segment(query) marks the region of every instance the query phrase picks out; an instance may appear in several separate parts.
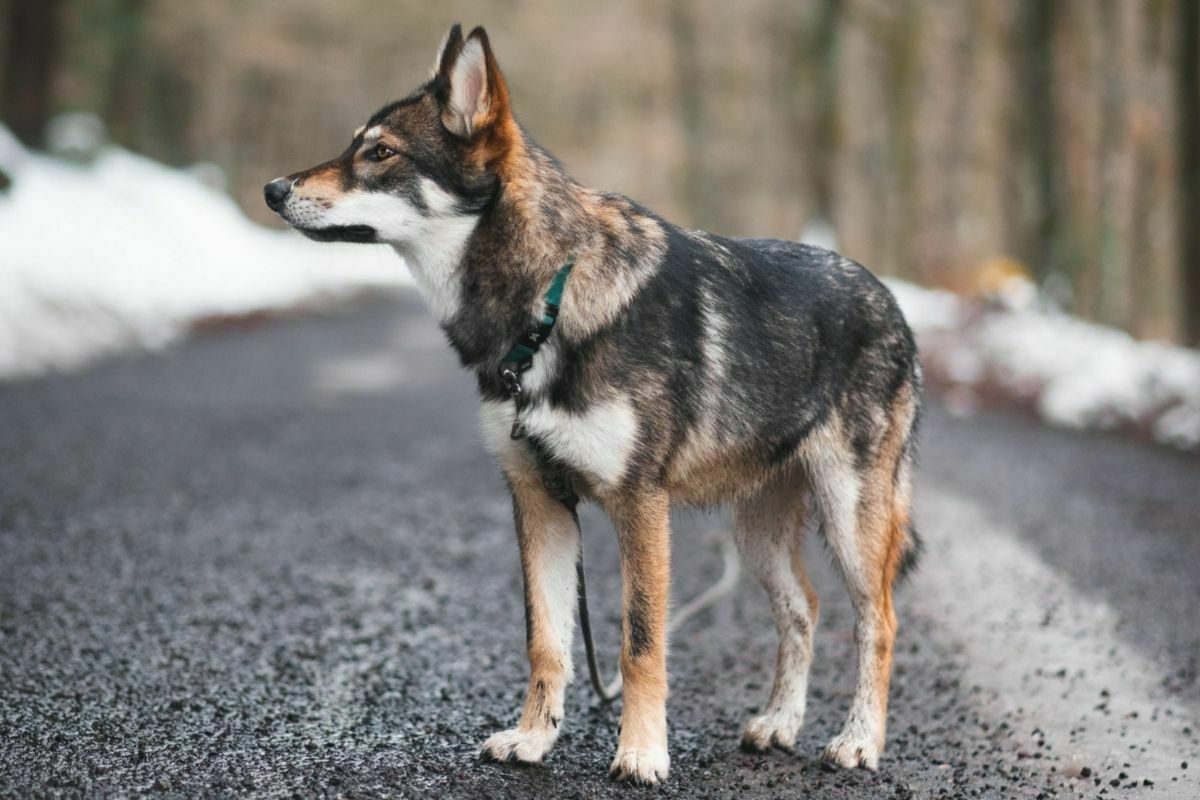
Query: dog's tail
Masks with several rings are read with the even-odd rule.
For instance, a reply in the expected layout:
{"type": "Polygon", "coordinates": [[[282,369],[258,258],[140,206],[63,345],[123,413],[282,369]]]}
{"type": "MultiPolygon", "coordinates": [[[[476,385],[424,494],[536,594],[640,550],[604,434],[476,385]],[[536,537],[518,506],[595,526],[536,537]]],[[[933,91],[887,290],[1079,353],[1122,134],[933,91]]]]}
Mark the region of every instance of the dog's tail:
{"type": "Polygon", "coordinates": [[[912,462],[907,453],[897,471],[889,523],[889,536],[895,556],[893,576],[895,581],[902,581],[913,573],[924,548],[923,542],[913,522],[912,515],[912,462]]]}
{"type": "Polygon", "coordinates": [[[922,539],[915,527],[912,516],[913,486],[916,456],[917,431],[919,426],[920,410],[919,402],[921,378],[919,366],[914,370],[912,400],[913,405],[907,420],[907,429],[893,477],[893,498],[890,523],[892,541],[896,544],[899,558],[895,573],[895,580],[902,581],[914,572],[924,548],[922,539]]]}
{"type": "Polygon", "coordinates": [[[897,580],[902,581],[909,577],[917,566],[924,549],[924,543],[915,527],[910,524],[907,528],[905,546],[901,551],[901,555],[897,573],[897,580]]]}

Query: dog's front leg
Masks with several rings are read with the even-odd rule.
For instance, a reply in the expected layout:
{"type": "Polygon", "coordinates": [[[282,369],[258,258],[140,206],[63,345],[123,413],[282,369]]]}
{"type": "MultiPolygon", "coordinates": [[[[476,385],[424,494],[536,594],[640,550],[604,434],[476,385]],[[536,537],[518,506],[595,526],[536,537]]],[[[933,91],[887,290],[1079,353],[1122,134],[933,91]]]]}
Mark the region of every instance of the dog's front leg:
{"type": "Polygon", "coordinates": [[[530,665],[530,684],[518,727],[492,735],[482,746],[483,758],[501,761],[540,762],[556,742],[563,720],[564,692],[573,675],[571,651],[576,593],[576,565],[579,545],[578,528],[573,514],[562,504],[549,495],[537,473],[509,474],[524,582],[527,645],[530,665]]]}
{"type": "Polygon", "coordinates": [[[622,712],[617,753],[611,767],[611,774],[618,779],[644,783],[655,783],[666,778],[669,767],[666,721],[667,675],[667,621],[670,573],[668,498],[665,492],[657,491],[622,496],[619,500],[606,504],[617,531],[622,573],[623,637],[620,665],[624,683],[622,712]]]}

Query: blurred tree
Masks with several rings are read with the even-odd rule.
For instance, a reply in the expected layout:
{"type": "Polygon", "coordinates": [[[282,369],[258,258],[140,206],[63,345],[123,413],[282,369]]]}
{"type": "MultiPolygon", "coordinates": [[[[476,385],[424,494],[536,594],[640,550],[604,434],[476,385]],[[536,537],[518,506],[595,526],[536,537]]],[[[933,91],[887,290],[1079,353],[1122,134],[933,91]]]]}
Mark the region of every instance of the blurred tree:
{"type": "Polygon", "coordinates": [[[669,9],[669,25],[673,44],[678,85],[679,116],[684,148],[682,173],[680,177],[680,196],[682,205],[690,212],[689,224],[701,227],[713,227],[714,221],[709,211],[709,193],[707,189],[707,167],[704,150],[708,132],[705,118],[703,94],[705,85],[702,80],[693,4],[687,0],[672,0],[669,9]]]}
{"type": "MultiPolygon", "coordinates": [[[[114,141],[169,163],[186,164],[204,156],[193,149],[195,133],[191,128],[197,100],[192,78],[189,74],[191,51],[162,40],[152,28],[154,7],[150,0],[90,0],[86,6],[93,28],[100,36],[107,51],[108,68],[101,89],[102,112],[114,141]]],[[[252,137],[242,141],[248,145],[253,141],[252,137]]]]}
{"type": "Polygon", "coordinates": [[[1186,342],[1200,347],[1200,3],[1195,0],[1179,0],[1177,26],[1178,44],[1176,81],[1178,117],[1177,123],[1179,208],[1177,213],[1179,230],[1179,257],[1182,275],[1184,302],[1183,314],[1186,342]]]}
{"type": "Polygon", "coordinates": [[[432,48],[452,21],[488,26],[522,121],[585,183],[629,194],[672,219],[730,234],[794,237],[816,216],[828,222],[843,252],[876,270],[958,289],[972,288],[978,266],[994,256],[1015,257],[1077,312],[1155,338],[1200,341],[1200,122],[1197,118],[1196,31],[1200,0],[748,0],[669,0],[659,4],[622,0],[590,5],[530,0],[489,7],[472,0],[374,2],[313,0],[0,0],[0,80],[0,116],[16,124],[18,99],[36,106],[21,135],[38,140],[47,114],[59,107],[102,114],[118,142],[171,164],[212,161],[226,170],[233,194],[256,220],[274,220],[261,201],[262,181],[338,151],[369,112],[412,87],[428,69],[432,48]]]}
{"type": "Polygon", "coordinates": [[[145,37],[145,20],[146,0],[112,0],[100,28],[111,52],[112,59],[107,81],[104,114],[113,138],[119,142],[138,149],[141,144],[137,132],[144,119],[145,37]]]}
{"type": "Polygon", "coordinates": [[[1057,2],[1042,0],[1020,0],[1015,66],[1017,73],[1018,100],[1013,118],[1017,152],[1025,154],[1029,190],[1021,193],[1018,208],[1024,211],[1018,224],[1022,230],[1028,225],[1032,235],[1013,236],[1020,257],[1033,267],[1034,272],[1042,281],[1059,266],[1057,247],[1061,230],[1059,196],[1063,182],[1057,151],[1057,109],[1055,93],[1054,38],[1059,11],[1057,2]]]}
{"type": "Polygon", "coordinates": [[[918,111],[918,83],[920,58],[923,39],[921,32],[921,6],[912,0],[898,0],[893,7],[894,18],[879,31],[885,57],[886,107],[888,117],[887,172],[891,179],[891,202],[887,217],[891,229],[886,231],[885,248],[892,253],[896,270],[901,275],[915,279],[923,277],[914,250],[917,239],[912,232],[919,229],[917,196],[918,168],[916,149],[916,115],[918,111]]]}
{"type": "Polygon", "coordinates": [[[835,216],[835,193],[834,168],[838,147],[838,61],[843,0],[818,0],[812,17],[802,17],[797,26],[780,28],[781,47],[787,52],[789,86],[783,97],[797,149],[807,142],[799,158],[803,165],[803,177],[810,197],[809,222],[815,217],[828,224],[835,216]]]}
{"type": "Polygon", "coordinates": [[[0,116],[20,140],[32,147],[43,147],[47,121],[54,108],[51,89],[60,35],[60,0],[10,0],[7,15],[7,30],[8,38],[3,57],[3,80],[0,86],[0,116]]]}

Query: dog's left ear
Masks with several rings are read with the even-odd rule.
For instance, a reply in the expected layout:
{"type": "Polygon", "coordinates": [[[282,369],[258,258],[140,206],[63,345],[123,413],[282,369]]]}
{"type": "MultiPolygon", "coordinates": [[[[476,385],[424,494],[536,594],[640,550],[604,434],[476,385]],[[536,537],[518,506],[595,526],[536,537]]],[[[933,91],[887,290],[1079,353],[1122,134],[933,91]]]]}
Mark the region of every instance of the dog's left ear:
{"type": "Polygon", "coordinates": [[[476,27],[461,45],[454,48],[456,27],[451,30],[439,55],[439,95],[442,102],[442,120],[449,131],[468,140],[506,118],[510,113],[507,86],[493,54],[486,33],[482,27],[476,27]]]}
{"type": "Polygon", "coordinates": [[[442,80],[448,81],[449,73],[454,61],[462,47],[463,41],[461,25],[456,22],[442,38],[430,74],[430,79],[434,81],[442,80]]]}

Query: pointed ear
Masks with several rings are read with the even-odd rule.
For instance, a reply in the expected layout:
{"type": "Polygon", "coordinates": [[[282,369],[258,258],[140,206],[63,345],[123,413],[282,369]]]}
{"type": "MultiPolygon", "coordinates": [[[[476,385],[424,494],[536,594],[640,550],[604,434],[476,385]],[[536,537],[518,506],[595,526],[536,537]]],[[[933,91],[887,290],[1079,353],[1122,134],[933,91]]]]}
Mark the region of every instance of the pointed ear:
{"type": "Polygon", "coordinates": [[[470,34],[460,48],[449,69],[449,83],[443,106],[442,121],[450,131],[466,139],[503,119],[509,112],[507,87],[490,47],[487,35],[483,28],[477,27],[470,34]]]}
{"type": "Polygon", "coordinates": [[[456,22],[444,35],[439,45],[435,59],[432,66],[430,78],[436,79],[442,76],[448,76],[450,69],[462,46],[463,41],[461,25],[456,22]]]}

